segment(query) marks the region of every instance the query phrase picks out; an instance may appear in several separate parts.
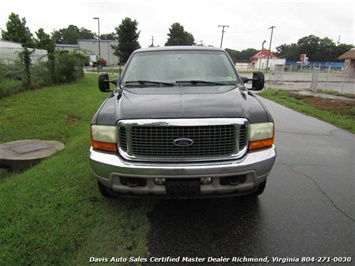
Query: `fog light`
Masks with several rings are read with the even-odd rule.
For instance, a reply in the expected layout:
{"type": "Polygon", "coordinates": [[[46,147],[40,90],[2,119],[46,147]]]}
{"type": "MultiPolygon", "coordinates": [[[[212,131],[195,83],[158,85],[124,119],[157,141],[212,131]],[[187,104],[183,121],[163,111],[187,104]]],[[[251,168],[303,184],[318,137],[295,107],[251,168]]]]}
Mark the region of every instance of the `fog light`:
{"type": "Polygon", "coordinates": [[[165,183],[165,178],[155,178],[155,184],[158,185],[164,185],[165,183]]]}
{"type": "Polygon", "coordinates": [[[202,177],[201,180],[201,184],[205,185],[213,183],[212,182],[212,178],[210,177],[202,177]]]}

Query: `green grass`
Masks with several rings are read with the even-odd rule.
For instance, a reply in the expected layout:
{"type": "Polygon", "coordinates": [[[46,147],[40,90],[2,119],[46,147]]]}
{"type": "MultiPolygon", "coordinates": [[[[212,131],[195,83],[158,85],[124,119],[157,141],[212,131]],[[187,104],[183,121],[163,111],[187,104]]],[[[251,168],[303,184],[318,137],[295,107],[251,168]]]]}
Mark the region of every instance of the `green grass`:
{"type": "Polygon", "coordinates": [[[147,215],[154,202],[128,199],[108,200],[102,197],[98,191],[95,177],[92,173],[88,161],[90,122],[93,114],[107,95],[99,92],[96,75],[88,75],[83,79],[73,84],[41,89],[10,96],[0,100],[0,143],[24,139],[58,140],[64,143],[66,148],[27,171],[15,173],[0,169],[0,265],[83,265],[88,263],[90,257],[116,257],[143,256],[147,254],[146,237],[149,227],[147,215]]]}
{"type": "MultiPolygon", "coordinates": [[[[355,133],[355,129],[354,116],[352,115],[341,115],[331,111],[323,110],[318,109],[308,103],[304,101],[295,99],[289,96],[287,92],[281,90],[271,89],[267,89],[257,94],[259,95],[273,101],[307,115],[312,116],[346,130],[355,133]]],[[[351,109],[349,112],[351,113],[351,109]]]]}

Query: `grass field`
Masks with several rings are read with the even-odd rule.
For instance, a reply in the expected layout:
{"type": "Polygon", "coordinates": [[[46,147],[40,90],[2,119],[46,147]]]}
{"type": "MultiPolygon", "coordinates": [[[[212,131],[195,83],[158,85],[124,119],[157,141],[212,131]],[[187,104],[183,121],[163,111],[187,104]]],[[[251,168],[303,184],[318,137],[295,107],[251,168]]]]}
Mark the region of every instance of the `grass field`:
{"type": "Polygon", "coordinates": [[[309,115],[329,123],[353,133],[355,133],[355,125],[354,121],[355,117],[355,102],[351,98],[347,101],[343,100],[329,99],[324,99],[319,97],[307,96],[303,96],[290,92],[282,90],[268,89],[259,93],[259,95],[266,98],[288,107],[293,109],[304,114],[309,115]]]}
{"type": "Polygon", "coordinates": [[[126,257],[147,255],[146,240],[149,224],[146,215],[153,205],[153,201],[131,200],[108,200],[103,198],[98,191],[95,177],[91,171],[88,161],[90,122],[95,111],[108,95],[98,92],[96,75],[87,75],[84,79],[73,84],[30,91],[0,99],[0,143],[23,139],[32,139],[55,140],[63,142],[66,148],[25,172],[13,173],[0,168],[0,265],[85,265],[91,257],[126,257]]]}

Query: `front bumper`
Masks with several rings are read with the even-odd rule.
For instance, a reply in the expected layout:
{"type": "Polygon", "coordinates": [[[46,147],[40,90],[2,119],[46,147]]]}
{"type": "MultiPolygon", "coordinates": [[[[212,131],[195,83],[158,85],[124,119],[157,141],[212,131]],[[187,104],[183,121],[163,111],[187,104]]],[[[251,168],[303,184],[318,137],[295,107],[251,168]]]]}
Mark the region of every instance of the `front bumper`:
{"type": "Polygon", "coordinates": [[[123,160],[119,155],[95,150],[91,147],[89,154],[90,163],[92,168],[100,183],[117,193],[135,196],[160,196],[164,197],[166,194],[166,185],[157,185],[155,179],[176,180],[182,179],[188,181],[189,179],[194,180],[207,177],[211,178],[211,184],[201,184],[199,193],[201,197],[209,196],[238,195],[247,194],[254,191],[257,186],[265,180],[270,172],[276,158],[276,150],[274,146],[269,149],[247,153],[243,158],[236,160],[200,163],[140,163],[123,160]],[[145,186],[133,186],[123,185],[121,181],[121,177],[130,178],[141,178],[146,180],[145,186]],[[221,185],[220,178],[237,177],[239,176],[245,176],[245,181],[236,185],[221,185]]]}

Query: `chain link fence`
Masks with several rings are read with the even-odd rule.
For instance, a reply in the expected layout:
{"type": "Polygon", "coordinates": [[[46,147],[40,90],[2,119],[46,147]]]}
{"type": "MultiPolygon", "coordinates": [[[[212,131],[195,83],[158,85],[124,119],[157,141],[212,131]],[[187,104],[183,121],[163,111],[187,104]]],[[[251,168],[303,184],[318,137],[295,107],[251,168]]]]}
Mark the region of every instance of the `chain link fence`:
{"type": "Polygon", "coordinates": [[[269,78],[271,84],[281,84],[284,80],[285,66],[283,65],[277,65],[272,69],[270,69],[270,73],[269,78]]]}
{"type": "Polygon", "coordinates": [[[277,68],[266,73],[266,79],[269,84],[266,86],[273,88],[277,88],[291,90],[311,90],[316,93],[319,90],[334,91],[343,94],[355,94],[355,78],[349,77],[349,74],[345,73],[341,70],[335,70],[331,68],[322,69],[318,66],[313,66],[308,69],[303,69],[301,70],[291,66],[285,66],[277,68]]]}

